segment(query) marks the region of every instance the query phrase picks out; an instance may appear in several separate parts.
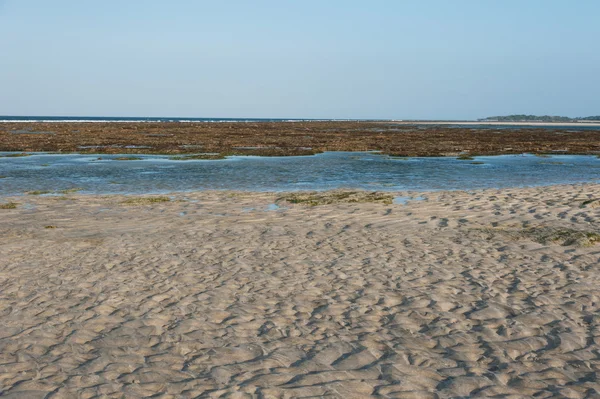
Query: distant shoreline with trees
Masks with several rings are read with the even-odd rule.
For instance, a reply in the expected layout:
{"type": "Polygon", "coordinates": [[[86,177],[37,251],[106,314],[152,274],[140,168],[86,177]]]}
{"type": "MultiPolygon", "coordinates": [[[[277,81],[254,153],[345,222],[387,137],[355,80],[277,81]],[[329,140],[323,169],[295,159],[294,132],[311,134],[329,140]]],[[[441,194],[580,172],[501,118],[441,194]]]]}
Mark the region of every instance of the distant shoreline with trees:
{"type": "Polygon", "coordinates": [[[514,114],[515,115],[499,116],[494,116],[481,119],[478,119],[478,121],[485,122],[547,122],[551,123],[556,122],[567,122],[590,121],[600,121],[600,115],[595,116],[581,117],[574,118],[562,116],[551,116],[547,115],[541,116],[536,115],[514,114]]]}

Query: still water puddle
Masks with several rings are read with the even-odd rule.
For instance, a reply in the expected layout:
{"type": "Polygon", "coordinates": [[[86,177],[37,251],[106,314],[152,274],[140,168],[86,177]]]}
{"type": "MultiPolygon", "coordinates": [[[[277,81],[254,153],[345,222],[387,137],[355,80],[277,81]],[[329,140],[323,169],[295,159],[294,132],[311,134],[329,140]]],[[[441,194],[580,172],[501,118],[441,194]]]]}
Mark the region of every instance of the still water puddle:
{"type": "Polygon", "coordinates": [[[398,196],[394,197],[393,202],[395,204],[405,205],[410,201],[421,201],[426,200],[426,198],[422,196],[412,197],[414,196],[398,196]]]}
{"type": "Polygon", "coordinates": [[[261,208],[249,207],[245,207],[241,209],[242,213],[247,213],[256,211],[269,212],[284,210],[289,209],[286,207],[282,207],[274,203],[273,203],[261,208]]]}
{"type": "Polygon", "coordinates": [[[276,211],[282,208],[278,205],[274,203],[267,205],[264,210],[265,211],[267,212],[272,211],[276,211]]]}

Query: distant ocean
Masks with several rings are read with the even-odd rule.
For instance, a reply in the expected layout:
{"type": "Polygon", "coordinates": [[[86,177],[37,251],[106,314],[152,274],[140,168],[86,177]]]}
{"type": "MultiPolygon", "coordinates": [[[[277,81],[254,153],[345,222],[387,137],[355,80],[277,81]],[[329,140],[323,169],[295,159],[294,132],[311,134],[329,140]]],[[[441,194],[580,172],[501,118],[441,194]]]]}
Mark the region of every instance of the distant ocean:
{"type": "Polygon", "coordinates": [[[310,119],[266,118],[191,118],[169,117],[98,117],[76,116],[0,116],[0,122],[92,122],[180,122],[184,123],[195,122],[293,122],[316,121],[352,121],[352,119],[310,119]]]}
{"type": "MultiPolygon", "coordinates": [[[[26,122],[33,123],[37,122],[50,123],[76,123],[80,122],[101,123],[109,122],[113,123],[138,122],[158,123],[163,122],[169,122],[190,123],[197,122],[230,123],[275,122],[332,122],[336,121],[341,122],[404,122],[409,125],[411,120],[391,119],[321,119],[299,118],[202,118],[168,117],[118,117],[76,116],[4,116],[0,115],[0,123],[19,122],[26,122]]],[[[567,125],[554,125],[550,124],[542,125],[520,125],[516,123],[512,125],[474,124],[471,122],[464,124],[460,121],[454,121],[449,124],[446,122],[440,122],[440,126],[448,128],[492,130],[533,129],[561,129],[577,131],[589,130],[600,131],[600,125],[583,123],[575,123],[567,125]]],[[[436,121],[413,121],[419,125],[425,123],[432,125],[437,125],[436,121]]]]}

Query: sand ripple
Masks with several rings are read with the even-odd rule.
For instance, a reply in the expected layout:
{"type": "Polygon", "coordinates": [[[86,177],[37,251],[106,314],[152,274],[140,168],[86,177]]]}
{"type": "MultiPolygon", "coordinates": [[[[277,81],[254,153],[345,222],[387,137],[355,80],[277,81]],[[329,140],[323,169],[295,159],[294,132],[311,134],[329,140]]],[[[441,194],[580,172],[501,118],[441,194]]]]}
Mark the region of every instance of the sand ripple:
{"type": "Polygon", "coordinates": [[[578,246],[576,242],[539,242],[533,237],[512,232],[544,227],[559,231],[600,232],[600,208],[587,205],[600,197],[600,186],[582,185],[550,188],[429,193],[426,200],[400,204],[342,204],[311,207],[291,204],[277,211],[263,211],[275,195],[226,193],[177,194],[170,202],[125,207],[120,198],[72,195],[70,200],[27,198],[31,206],[0,211],[0,390],[7,398],[62,398],[145,397],[178,398],[215,397],[245,398],[314,397],[349,398],[561,397],[599,398],[600,342],[600,245],[578,246]]]}

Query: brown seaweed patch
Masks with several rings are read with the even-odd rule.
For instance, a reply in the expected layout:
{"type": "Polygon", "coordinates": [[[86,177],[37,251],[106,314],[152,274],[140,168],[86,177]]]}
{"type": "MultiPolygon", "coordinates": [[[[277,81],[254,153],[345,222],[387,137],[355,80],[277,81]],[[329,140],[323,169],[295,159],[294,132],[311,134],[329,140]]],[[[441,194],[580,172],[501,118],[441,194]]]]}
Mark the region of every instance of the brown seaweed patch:
{"type": "Polygon", "coordinates": [[[290,148],[285,148],[278,146],[273,146],[269,147],[263,146],[243,146],[245,147],[238,146],[222,153],[227,156],[261,156],[266,157],[289,156],[311,156],[323,152],[312,147],[306,147],[302,146],[290,148]]]}
{"type": "Polygon", "coordinates": [[[39,195],[50,194],[51,192],[52,191],[44,190],[35,190],[33,191],[28,191],[27,194],[30,195],[39,195]]]}
{"type": "Polygon", "coordinates": [[[82,188],[69,188],[71,189],[66,189],[58,191],[58,193],[63,194],[69,194],[78,192],[84,189],[82,188]]]}
{"type": "Polygon", "coordinates": [[[209,152],[217,152],[229,155],[233,154],[274,156],[307,155],[312,151],[319,153],[325,151],[355,151],[378,150],[385,154],[393,154],[403,156],[456,156],[460,153],[487,155],[532,153],[545,153],[598,154],[599,132],[576,129],[568,132],[554,128],[525,128],[503,129],[501,134],[494,128],[469,128],[434,125],[419,126],[389,122],[343,121],[305,121],[307,122],[213,123],[146,122],[92,123],[85,122],[77,123],[6,123],[2,125],[0,151],[29,153],[58,151],[64,153],[85,151],[110,154],[123,155],[123,150],[130,154],[185,154],[198,152],[190,146],[202,145],[209,152]],[[25,129],[32,131],[51,131],[57,134],[43,136],[32,134],[12,134],[8,132],[25,129]],[[235,147],[261,147],[242,151],[235,147]],[[78,146],[91,146],[86,150],[81,150],[78,146]]]}
{"type": "Polygon", "coordinates": [[[145,205],[157,203],[169,202],[171,198],[164,196],[160,196],[158,197],[140,197],[130,198],[121,202],[122,204],[135,205],[145,205]]]}
{"type": "Polygon", "coordinates": [[[28,153],[22,152],[24,153],[16,153],[12,154],[4,155],[4,157],[12,158],[17,157],[25,157],[33,155],[28,153]]]}
{"type": "Polygon", "coordinates": [[[113,160],[122,161],[134,161],[141,160],[144,158],[133,156],[125,156],[121,157],[113,158],[113,160]]]}
{"type": "Polygon", "coordinates": [[[18,205],[18,203],[12,202],[7,202],[9,203],[4,203],[0,204],[0,209],[16,209],[18,205]]]}
{"type": "Polygon", "coordinates": [[[186,160],[214,160],[223,159],[226,157],[222,154],[218,153],[204,153],[200,154],[196,154],[176,156],[169,157],[169,160],[185,161],[186,160]]]}
{"type": "Polygon", "coordinates": [[[12,134],[55,134],[54,132],[48,131],[34,131],[30,129],[15,129],[10,132],[12,134]]]}
{"type": "Polygon", "coordinates": [[[356,191],[330,191],[326,192],[304,192],[287,194],[279,198],[276,202],[282,200],[296,204],[304,204],[312,206],[345,203],[381,203],[389,205],[393,203],[394,196],[388,193],[356,191]]]}

